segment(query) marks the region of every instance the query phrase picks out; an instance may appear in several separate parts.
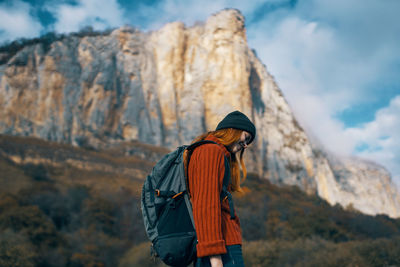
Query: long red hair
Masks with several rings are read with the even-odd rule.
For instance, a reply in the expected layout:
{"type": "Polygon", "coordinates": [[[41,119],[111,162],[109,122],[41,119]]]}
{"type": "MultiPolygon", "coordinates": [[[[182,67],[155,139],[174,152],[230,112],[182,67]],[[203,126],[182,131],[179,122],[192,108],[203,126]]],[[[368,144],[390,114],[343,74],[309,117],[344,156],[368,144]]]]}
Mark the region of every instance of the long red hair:
{"type": "MultiPolygon", "coordinates": [[[[230,159],[231,177],[231,190],[234,192],[239,192],[243,193],[244,192],[240,185],[242,183],[246,180],[247,172],[243,158],[244,150],[243,148],[240,152],[239,160],[237,159],[236,154],[231,153],[230,159]],[[241,173],[241,169],[242,171],[242,176],[241,173]]],[[[228,128],[227,129],[223,129],[215,131],[211,131],[203,134],[195,138],[192,143],[194,143],[205,139],[207,136],[212,135],[218,139],[220,143],[227,147],[240,140],[243,131],[238,129],[228,128]]],[[[184,164],[186,170],[187,168],[187,151],[184,151],[184,164]]]]}

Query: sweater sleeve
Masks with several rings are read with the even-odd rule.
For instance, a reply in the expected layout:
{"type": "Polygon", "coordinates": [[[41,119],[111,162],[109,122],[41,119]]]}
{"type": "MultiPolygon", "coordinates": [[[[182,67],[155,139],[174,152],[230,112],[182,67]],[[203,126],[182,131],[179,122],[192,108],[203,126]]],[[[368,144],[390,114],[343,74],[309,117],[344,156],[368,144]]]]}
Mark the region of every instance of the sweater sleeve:
{"type": "Polygon", "coordinates": [[[222,183],[225,169],[224,160],[224,153],[217,145],[203,145],[195,150],[191,158],[189,165],[189,185],[192,198],[193,212],[198,242],[197,247],[197,257],[201,257],[226,253],[225,243],[222,232],[222,226],[220,193],[222,188],[222,183]]]}

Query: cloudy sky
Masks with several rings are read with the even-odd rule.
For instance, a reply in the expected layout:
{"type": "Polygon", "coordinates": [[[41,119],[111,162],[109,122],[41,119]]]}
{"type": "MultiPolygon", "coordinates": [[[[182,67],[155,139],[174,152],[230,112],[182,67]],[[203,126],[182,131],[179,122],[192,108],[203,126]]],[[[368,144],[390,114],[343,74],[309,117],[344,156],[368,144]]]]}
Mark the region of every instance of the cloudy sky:
{"type": "Polygon", "coordinates": [[[400,185],[400,15],[400,0],[255,0],[251,1],[235,0],[205,0],[199,1],[185,0],[141,0],[137,1],[125,0],[12,0],[6,1],[0,0],[0,43],[22,37],[29,38],[39,36],[49,31],[64,33],[78,30],[85,26],[90,25],[99,30],[129,24],[137,27],[144,31],[157,29],[167,22],[183,21],[188,27],[198,21],[204,21],[210,15],[224,8],[237,8],[245,15],[249,46],[255,49],[268,70],[275,78],[301,124],[311,133],[328,149],[340,155],[355,155],[374,160],[390,170],[395,181],[400,185]]]}

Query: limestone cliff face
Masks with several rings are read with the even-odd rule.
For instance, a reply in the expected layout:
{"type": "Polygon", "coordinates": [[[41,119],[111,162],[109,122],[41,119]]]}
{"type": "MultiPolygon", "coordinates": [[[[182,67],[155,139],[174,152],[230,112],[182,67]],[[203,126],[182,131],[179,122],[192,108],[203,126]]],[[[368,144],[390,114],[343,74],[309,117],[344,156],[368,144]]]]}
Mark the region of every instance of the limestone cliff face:
{"type": "Polygon", "coordinates": [[[298,124],[289,106],[273,78],[247,44],[243,16],[237,10],[224,10],[212,16],[203,24],[188,28],[178,22],[168,24],[158,31],[144,33],[128,27],[117,29],[107,36],[87,37],[82,38],[71,36],[55,42],[46,51],[41,44],[26,47],[0,67],[0,132],[13,135],[34,136],[49,140],[83,146],[101,147],[107,144],[133,140],[173,148],[183,143],[188,143],[199,134],[215,128],[218,122],[228,113],[237,109],[248,115],[256,124],[258,135],[246,158],[250,171],[254,171],[278,184],[297,185],[304,190],[311,193],[315,192],[333,204],[349,205],[369,214],[384,213],[394,217],[400,216],[400,197],[387,172],[381,167],[361,162],[330,160],[334,157],[314,148],[306,134],[298,124]]]}

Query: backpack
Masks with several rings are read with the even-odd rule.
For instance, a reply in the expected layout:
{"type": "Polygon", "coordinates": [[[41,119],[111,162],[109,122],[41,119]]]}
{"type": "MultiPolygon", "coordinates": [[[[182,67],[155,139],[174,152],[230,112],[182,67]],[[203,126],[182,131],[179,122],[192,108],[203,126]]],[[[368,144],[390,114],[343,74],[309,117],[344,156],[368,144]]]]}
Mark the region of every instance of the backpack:
{"type": "MultiPolygon", "coordinates": [[[[197,241],[192,209],[185,170],[183,160],[183,152],[188,149],[188,166],[193,149],[204,144],[217,144],[212,141],[205,140],[194,143],[189,146],[183,146],[179,147],[174,151],[164,156],[153,168],[151,174],[147,176],[142,189],[141,202],[141,208],[146,231],[148,237],[152,243],[151,248],[152,254],[159,257],[166,264],[172,266],[186,266],[192,262],[196,257],[196,247],[197,241]]],[[[230,209],[231,220],[235,218],[231,193],[227,190],[230,179],[230,171],[229,162],[224,154],[225,162],[225,171],[222,189],[220,197],[222,201],[228,198],[230,209]]]]}

